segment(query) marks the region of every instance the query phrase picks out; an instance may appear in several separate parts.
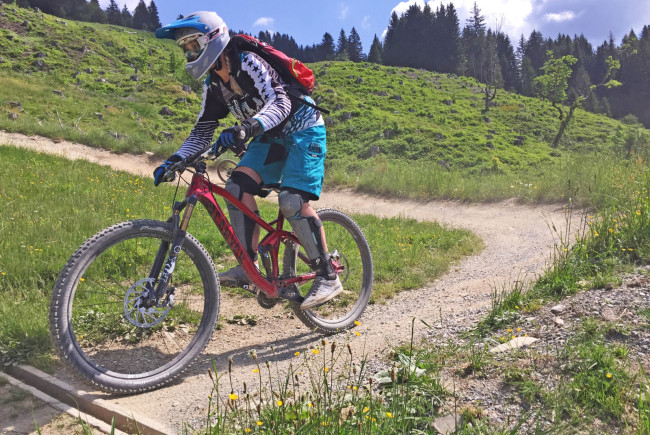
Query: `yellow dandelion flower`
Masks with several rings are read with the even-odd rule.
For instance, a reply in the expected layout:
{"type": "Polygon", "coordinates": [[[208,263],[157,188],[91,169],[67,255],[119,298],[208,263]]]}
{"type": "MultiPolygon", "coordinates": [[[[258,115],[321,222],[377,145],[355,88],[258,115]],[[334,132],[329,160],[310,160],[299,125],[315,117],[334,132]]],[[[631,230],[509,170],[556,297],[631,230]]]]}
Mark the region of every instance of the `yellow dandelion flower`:
{"type": "Polygon", "coordinates": [[[250,428],[246,428],[243,430],[247,433],[250,433],[251,431],[251,429],[250,428]]]}
{"type": "Polygon", "coordinates": [[[521,331],[521,328],[517,328],[517,331],[521,331]]]}
{"type": "Polygon", "coordinates": [[[320,351],[317,349],[312,349],[312,353],[314,354],[318,354],[320,351]]]}
{"type": "Polygon", "coordinates": [[[327,373],[329,370],[329,368],[328,367],[324,367],[324,371],[327,373]]]}
{"type": "Polygon", "coordinates": [[[312,402],[308,402],[307,404],[309,408],[312,408],[313,407],[313,403],[312,402]]]}
{"type": "Polygon", "coordinates": [[[599,233],[596,231],[594,231],[594,236],[597,237],[599,236],[599,233]]]}
{"type": "Polygon", "coordinates": [[[354,322],[356,326],[360,326],[361,324],[362,323],[357,320],[354,321],[356,322],[354,322]]]}
{"type": "Polygon", "coordinates": [[[81,279],[78,281],[83,282],[86,280],[84,278],[79,278],[81,279]]]}
{"type": "Polygon", "coordinates": [[[260,426],[264,425],[263,424],[263,422],[259,421],[257,421],[257,425],[260,426]]]}
{"type": "Polygon", "coordinates": [[[501,340],[504,341],[505,339],[505,337],[501,337],[501,340]]]}
{"type": "Polygon", "coordinates": [[[511,333],[512,331],[512,329],[507,329],[507,332],[511,333]]]}
{"type": "Polygon", "coordinates": [[[232,392],[229,396],[230,399],[233,400],[233,401],[238,399],[238,395],[233,393],[232,392]]]}
{"type": "Polygon", "coordinates": [[[365,413],[366,413],[371,409],[368,407],[364,407],[362,412],[365,413]]]}
{"type": "Polygon", "coordinates": [[[6,275],[5,272],[2,272],[1,275],[4,276],[6,275]]]}
{"type": "Polygon", "coordinates": [[[278,407],[282,406],[283,405],[283,401],[282,400],[278,400],[276,403],[278,407]]]}
{"type": "Polygon", "coordinates": [[[355,390],[355,391],[359,389],[355,386],[353,386],[353,390],[355,390]]]}
{"type": "Polygon", "coordinates": [[[255,368],[257,369],[253,369],[252,372],[254,373],[258,373],[259,371],[259,369],[255,368]]]}
{"type": "Polygon", "coordinates": [[[321,424],[323,425],[321,426],[327,426],[327,422],[323,421],[321,424]]]}
{"type": "Polygon", "coordinates": [[[355,335],[357,336],[361,336],[362,335],[359,331],[355,331],[355,335]]]}
{"type": "Polygon", "coordinates": [[[393,418],[393,416],[391,412],[386,412],[386,416],[389,418],[393,418]]]}
{"type": "Polygon", "coordinates": [[[612,378],[612,374],[611,373],[607,373],[606,376],[608,378],[612,378]]]}
{"type": "Polygon", "coordinates": [[[515,309],[517,309],[518,311],[519,308],[516,304],[515,309]]]}
{"type": "Polygon", "coordinates": [[[294,354],[295,356],[299,356],[300,354],[299,350],[298,352],[297,350],[294,354]]]}

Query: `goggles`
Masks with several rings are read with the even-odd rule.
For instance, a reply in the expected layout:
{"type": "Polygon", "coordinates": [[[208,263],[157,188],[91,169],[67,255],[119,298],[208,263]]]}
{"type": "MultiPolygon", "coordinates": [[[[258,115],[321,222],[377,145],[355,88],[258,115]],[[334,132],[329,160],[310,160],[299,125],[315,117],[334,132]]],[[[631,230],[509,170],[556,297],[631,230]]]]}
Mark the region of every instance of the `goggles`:
{"type": "Polygon", "coordinates": [[[196,60],[200,57],[204,50],[207,44],[207,36],[203,34],[196,34],[181,38],[177,40],[177,44],[181,47],[184,52],[187,62],[192,62],[196,60]]]}

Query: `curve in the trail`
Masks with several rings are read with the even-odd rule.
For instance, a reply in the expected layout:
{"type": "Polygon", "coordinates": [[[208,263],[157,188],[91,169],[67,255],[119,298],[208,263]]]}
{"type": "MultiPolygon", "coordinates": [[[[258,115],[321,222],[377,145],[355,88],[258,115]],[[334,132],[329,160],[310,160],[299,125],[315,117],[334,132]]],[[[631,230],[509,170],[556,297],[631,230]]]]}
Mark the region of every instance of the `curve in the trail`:
{"type": "MultiPolygon", "coordinates": [[[[469,204],[447,201],[420,202],[398,199],[384,199],[347,191],[325,191],[315,206],[336,208],[348,212],[364,213],[387,217],[398,216],[435,221],[451,226],[469,229],[483,239],[486,248],[479,254],[465,259],[452,267],[448,273],[422,289],[401,293],[386,304],[369,306],[358,329],[362,337],[351,336],[350,343],[357,356],[364,352],[371,359],[381,356],[391,346],[410,340],[412,319],[417,318],[432,324],[451,316],[465,316],[468,322],[475,320],[479,310],[489,306],[493,291],[502,289],[517,280],[530,279],[543,271],[552,253],[556,235],[550,230],[552,222],[561,235],[567,228],[568,218],[561,206],[522,206],[513,201],[485,204],[469,204]]],[[[320,337],[310,332],[280,304],[271,310],[264,310],[252,299],[233,296],[222,292],[222,316],[231,317],[235,314],[255,314],[259,320],[255,327],[228,325],[216,332],[204,355],[179,382],[162,389],[137,396],[107,398],[117,405],[156,419],[176,431],[187,421],[204,421],[206,401],[212,385],[206,373],[214,361],[219,372],[227,369],[228,357],[232,357],[235,363],[232,375],[234,389],[240,389],[245,380],[249,386],[256,385],[257,375],[251,372],[254,365],[248,353],[255,349],[260,360],[275,360],[280,374],[287,368],[295,353],[318,344],[320,337]]],[[[142,176],[150,176],[158,161],[142,155],[119,154],[68,142],[55,142],[45,138],[0,132],[0,143],[64,156],[73,159],[83,159],[142,176]]],[[[63,369],[58,376],[73,382],[73,376],[63,369]]],[[[230,391],[228,376],[224,376],[221,391],[230,391]]],[[[332,338],[343,341],[344,337],[332,338]]]]}

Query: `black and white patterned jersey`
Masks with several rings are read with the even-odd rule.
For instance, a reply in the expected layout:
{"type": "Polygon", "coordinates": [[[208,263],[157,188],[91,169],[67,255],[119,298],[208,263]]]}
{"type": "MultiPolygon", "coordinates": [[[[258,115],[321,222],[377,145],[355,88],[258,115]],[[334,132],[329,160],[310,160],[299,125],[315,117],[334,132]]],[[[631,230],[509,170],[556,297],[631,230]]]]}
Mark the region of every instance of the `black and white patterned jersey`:
{"type": "MultiPolygon", "coordinates": [[[[220,119],[224,118],[230,113],[241,122],[248,118],[256,118],[267,132],[290,134],[323,124],[323,119],[318,111],[301,103],[292,115],[292,102],[285,90],[285,84],[277,73],[257,54],[245,51],[240,54],[241,66],[235,78],[244,91],[244,95],[238,95],[215,74],[210,75],[204,85],[201,110],[196,123],[190,134],[176,154],[184,158],[208,146],[212,141],[220,119]]],[[[315,103],[310,97],[302,97],[308,102],[315,103]]]]}

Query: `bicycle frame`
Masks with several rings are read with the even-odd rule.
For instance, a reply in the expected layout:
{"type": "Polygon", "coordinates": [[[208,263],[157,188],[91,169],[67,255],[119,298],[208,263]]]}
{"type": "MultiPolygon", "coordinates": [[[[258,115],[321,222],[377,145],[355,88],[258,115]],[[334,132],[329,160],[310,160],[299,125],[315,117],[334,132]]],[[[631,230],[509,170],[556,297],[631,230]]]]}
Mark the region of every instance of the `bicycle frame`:
{"type": "MultiPolygon", "coordinates": [[[[198,169],[193,175],[184,200],[175,204],[172,219],[176,233],[170,254],[165,265],[156,294],[157,298],[162,296],[172,271],[183,240],[197,199],[206,209],[239,263],[251,280],[253,286],[263,292],[270,298],[283,298],[301,302],[302,298],[298,292],[289,291],[289,287],[315,279],[315,271],[305,274],[289,278],[280,277],[278,262],[280,243],[292,242],[301,245],[293,233],[283,230],[284,218],[279,211],[277,219],[268,223],[231,194],[223,188],[208,181],[203,175],[203,169],[198,169]],[[214,195],[219,196],[231,203],[269,233],[259,242],[259,251],[261,255],[261,260],[268,276],[264,277],[247,254],[242,244],[239,240],[214,195]],[[184,208],[185,212],[179,224],[179,213],[184,208]]],[[[344,268],[338,264],[334,264],[337,273],[344,268]]],[[[308,261],[304,255],[298,255],[304,261],[308,261]]]]}

